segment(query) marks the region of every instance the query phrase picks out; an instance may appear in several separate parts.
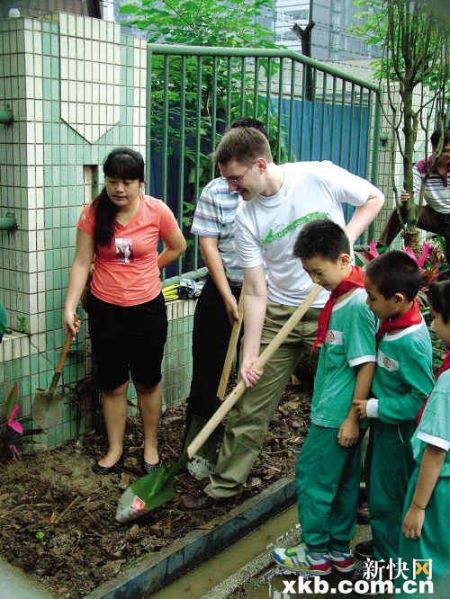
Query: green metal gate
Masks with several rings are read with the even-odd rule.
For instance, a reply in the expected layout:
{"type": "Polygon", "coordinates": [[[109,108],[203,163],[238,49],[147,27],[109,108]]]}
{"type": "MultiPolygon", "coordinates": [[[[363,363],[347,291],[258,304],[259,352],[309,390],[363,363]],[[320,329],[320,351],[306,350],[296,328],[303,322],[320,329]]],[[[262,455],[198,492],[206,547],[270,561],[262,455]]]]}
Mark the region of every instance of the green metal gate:
{"type": "MultiPolygon", "coordinates": [[[[378,134],[380,123],[379,93],[376,85],[359,79],[332,67],[287,50],[178,46],[149,44],[147,68],[147,153],[146,160],[151,193],[169,203],[187,234],[196,200],[203,186],[217,175],[209,157],[226,127],[236,118],[250,116],[260,119],[268,131],[275,160],[281,162],[296,160],[330,160],[376,183],[378,160],[378,134]]],[[[190,239],[189,251],[177,263],[176,275],[199,267],[199,254],[196,240],[190,239]]]]}

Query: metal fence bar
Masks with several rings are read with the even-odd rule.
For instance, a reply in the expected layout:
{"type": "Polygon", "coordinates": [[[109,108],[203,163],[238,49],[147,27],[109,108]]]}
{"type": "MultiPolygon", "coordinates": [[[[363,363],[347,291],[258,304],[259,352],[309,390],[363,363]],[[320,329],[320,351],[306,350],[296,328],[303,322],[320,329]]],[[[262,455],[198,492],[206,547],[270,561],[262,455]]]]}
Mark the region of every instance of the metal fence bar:
{"type": "Polygon", "coordinates": [[[288,135],[289,143],[289,148],[288,157],[289,161],[295,161],[294,148],[294,118],[295,96],[295,68],[296,64],[292,59],[290,63],[291,65],[290,95],[289,112],[289,131],[288,135]]]}
{"type": "Polygon", "coordinates": [[[283,91],[284,60],[282,56],[280,59],[279,81],[278,102],[278,110],[277,129],[278,127],[277,137],[276,161],[280,163],[281,155],[282,117],[283,113],[282,107],[283,91]]]}
{"type": "Polygon", "coordinates": [[[326,73],[322,73],[322,84],[323,88],[322,93],[321,119],[321,123],[320,146],[320,160],[323,160],[324,148],[325,119],[326,117],[326,108],[327,86],[327,77],[326,73]]]}
{"type": "MultiPolygon", "coordinates": [[[[184,211],[184,183],[185,149],[186,102],[186,56],[181,56],[181,78],[180,101],[180,132],[179,155],[178,182],[178,216],[179,222],[183,223],[184,211]]],[[[178,274],[183,273],[183,264],[184,256],[178,257],[177,270],[178,274]]]]}
{"type": "Polygon", "coordinates": [[[254,75],[254,84],[253,88],[254,90],[253,97],[254,97],[253,102],[253,118],[257,119],[258,117],[258,100],[259,78],[259,58],[257,57],[255,58],[254,75]]]}
{"type": "Polygon", "coordinates": [[[169,56],[165,54],[164,59],[163,77],[164,85],[163,114],[163,135],[162,158],[162,200],[167,203],[168,171],[168,139],[169,117],[169,56]]]}

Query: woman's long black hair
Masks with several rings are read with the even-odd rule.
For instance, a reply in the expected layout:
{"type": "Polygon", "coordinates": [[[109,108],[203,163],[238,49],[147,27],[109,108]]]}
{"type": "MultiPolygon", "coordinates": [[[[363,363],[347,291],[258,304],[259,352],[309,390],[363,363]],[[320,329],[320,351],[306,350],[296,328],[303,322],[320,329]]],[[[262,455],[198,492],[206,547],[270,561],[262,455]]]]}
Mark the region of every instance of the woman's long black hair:
{"type": "MultiPolygon", "coordinates": [[[[144,182],[144,161],[142,155],[138,152],[131,149],[122,147],[123,148],[117,148],[110,152],[103,165],[103,170],[105,177],[109,177],[113,179],[132,180],[138,179],[140,182],[144,182]]],[[[111,243],[114,233],[115,219],[119,208],[109,199],[105,186],[100,194],[94,199],[93,204],[95,212],[95,218],[94,241],[95,247],[102,246],[107,246],[111,243]]]]}

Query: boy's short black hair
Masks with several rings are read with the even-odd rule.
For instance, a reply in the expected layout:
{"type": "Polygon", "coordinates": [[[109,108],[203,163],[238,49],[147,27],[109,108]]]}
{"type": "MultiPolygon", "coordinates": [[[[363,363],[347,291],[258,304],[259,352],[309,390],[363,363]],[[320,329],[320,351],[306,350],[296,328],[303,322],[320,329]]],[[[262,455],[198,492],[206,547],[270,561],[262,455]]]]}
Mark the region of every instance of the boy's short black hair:
{"type": "Polygon", "coordinates": [[[346,234],[342,228],[331,220],[317,220],[305,225],[298,236],[294,246],[293,252],[295,257],[302,259],[308,259],[319,256],[330,261],[336,262],[341,254],[350,254],[350,243],[346,234]]]}
{"type": "Polygon", "coordinates": [[[429,288],[427,294],[430,305],[433,311],[441,315],[443,320],[447,324],[450,320],[450,280],[443,280],[432,283],[429,288]]]}
{"type": "Polygon", "coordinates": [[[366,267],[366,275],[375,285],[380,293],[388,300],[397,293],[403,293],[409,302],[414,299],[420,287],[422,280],[420,272],[417,263],[409,256],[405,252],[394,250],[385,253],[371,261],[366,267]]]}

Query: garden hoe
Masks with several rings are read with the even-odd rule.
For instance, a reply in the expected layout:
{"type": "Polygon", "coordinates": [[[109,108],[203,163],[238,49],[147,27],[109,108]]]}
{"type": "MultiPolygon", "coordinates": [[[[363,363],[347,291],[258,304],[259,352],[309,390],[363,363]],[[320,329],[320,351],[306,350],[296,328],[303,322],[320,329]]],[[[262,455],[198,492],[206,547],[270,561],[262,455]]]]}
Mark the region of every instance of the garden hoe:
{"type": "MultiPolygon", "coordinates": [[[[210,419],[173,466],[167,469],[163,466],[135,481],[121,496],[116,510],[116,520],[122,524],[135,519],[162,505],[176,496],[175,477],[184,467],[188,459],[192,457],[202,446],[246,390],[244,382],[241,380],[210,419]]],[[[316,284],[306,298],[297,308],[281,329],[268,345],[257,361],[255,368],[262,368],[266,364],[309,309],[322,288],[316,284]]]]}
{"type": "Polygon", "coordinates": [[[49,389],[47,390],[38,389],[32,407],[32,413],[33,419],[41,428],[46,429],[50,427],[62,419],[63,413],[63,403],[61,395],[56,395],[55,391],[62,373],[65,361],[68,354],[73,337],[72,333],[68,332],[66,336],[59,360],[55,369],[54,374],[49,389]]]}

